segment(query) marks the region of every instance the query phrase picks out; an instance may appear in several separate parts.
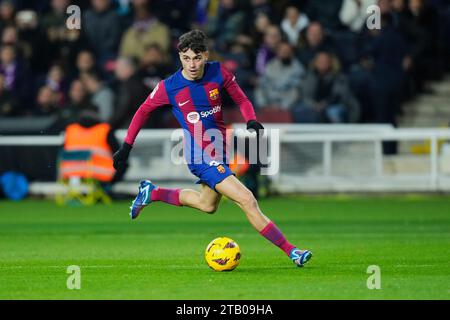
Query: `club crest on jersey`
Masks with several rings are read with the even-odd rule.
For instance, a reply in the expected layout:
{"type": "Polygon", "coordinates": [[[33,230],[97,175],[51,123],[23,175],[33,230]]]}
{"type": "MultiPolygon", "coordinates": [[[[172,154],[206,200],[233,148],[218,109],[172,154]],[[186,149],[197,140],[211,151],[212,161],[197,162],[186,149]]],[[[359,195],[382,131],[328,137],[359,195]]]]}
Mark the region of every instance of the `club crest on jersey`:
{"type": "Polygon", "coordinates": [[[225,167],[224,169],[223,165],[218,165],[217,168],[218,172],[221,173],[225,173],[225,167]]]}
{"type": "Polygon", "coordinates": [[[187,121],[190,123],[194,124],[198,122],[200,120],[200,116],[198,112],[193,111],[193,112],[188,113],[186,117],[187,117],[187,121]]]}
{"type": "Polygon", "coordinates": [[[211,100],[216,100],[219,96],[219,92],[218,88],[215,88],[209,91],[209,96],[211,100]]]}

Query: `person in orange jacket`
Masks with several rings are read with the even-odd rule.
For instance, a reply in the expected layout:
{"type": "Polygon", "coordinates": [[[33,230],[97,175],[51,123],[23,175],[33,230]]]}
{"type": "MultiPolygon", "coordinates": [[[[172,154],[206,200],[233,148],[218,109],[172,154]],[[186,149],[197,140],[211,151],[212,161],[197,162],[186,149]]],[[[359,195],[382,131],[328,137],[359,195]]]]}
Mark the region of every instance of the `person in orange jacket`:
{"type": "Polygon", "coordinates": [[[110,185],[120,180],[125,172],[117,173],[113,167],[113,160],[112,155],[119,149],[119,145],[114,135],[114,131],[109,124],[99,120],[98,112],[93,110],[85,110],[80,113],[79,120],[67,126],[65,132],[64,151],[91,151],[91,163],[88,164],[84,161],[62,160],[60,166],[61,173],[63,178],[68,178],[71,176],[78,176],[82,178],[93,178],[101,183],[103,187],[110,185]]]}

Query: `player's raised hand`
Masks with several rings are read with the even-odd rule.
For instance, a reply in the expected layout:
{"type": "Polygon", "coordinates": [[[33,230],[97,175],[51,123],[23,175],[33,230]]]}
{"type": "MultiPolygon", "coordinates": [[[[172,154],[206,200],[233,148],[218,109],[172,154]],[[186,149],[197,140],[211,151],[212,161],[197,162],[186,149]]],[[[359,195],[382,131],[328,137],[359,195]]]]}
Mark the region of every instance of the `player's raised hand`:
{"type": "Polygon", "coordinates": [[[126,168],[127,162],[129,155],[132,146],[126,143],[123,143],[119,150],[115,153],[114,152],[113,158],[114,162],[113,163],[114,168],[119,172],[123,172],[126,168]]]}

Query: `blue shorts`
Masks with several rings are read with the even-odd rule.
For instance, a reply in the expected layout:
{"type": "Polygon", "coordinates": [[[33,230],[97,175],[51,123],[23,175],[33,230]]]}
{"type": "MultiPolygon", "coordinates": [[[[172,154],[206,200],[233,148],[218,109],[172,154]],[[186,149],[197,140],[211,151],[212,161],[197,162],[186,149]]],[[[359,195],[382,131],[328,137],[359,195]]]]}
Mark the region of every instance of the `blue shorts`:
{"type": "Polygon", "coordinates": [[[235,174],[231,170],[226,164],[219,162],[214,162],[210,164],[212,165],[206,164],[197,164],[189,165],[189,169],[195,176],[199,178],[196,184],[206,184],[212,189],[216,191],[215,186],[229,176],[235,174]]]}

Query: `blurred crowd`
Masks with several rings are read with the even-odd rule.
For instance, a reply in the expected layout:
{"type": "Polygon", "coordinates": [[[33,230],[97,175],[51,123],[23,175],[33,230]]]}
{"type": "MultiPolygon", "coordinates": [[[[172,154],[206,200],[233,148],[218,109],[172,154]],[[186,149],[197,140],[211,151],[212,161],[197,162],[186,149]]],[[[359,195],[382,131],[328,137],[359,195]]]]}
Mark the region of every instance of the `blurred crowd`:
{"type": "MultiPolygon", "coordinates": [[[[430,82],[440,80],[450,68],[450,0],[300,0],[296,1],[272,0],[47,0],[38,1],[0,0],[0,117],[54,115],[58,118],[54,131],[61,131],[84,110],[96,110],[103,122],[108,122],[115,128],[126,128],[136,110],[159,81],[180,68],[176,46],[180,34],[195,28],[203,29],[209,37],[212,60],[221,61],[234,75],[255,106],[257,113],[286,114],[285,120],[300,123],[395,123],[396,116],[404,112],[404,103],[419,94],[431,93],[430,82]],[[74,3],[81,8],[81,29],[68,30],[66,8],[74,3]],[[371,4],[379,6],[381,30],[366,28],[367,9],[371,4]]],[[[147,126],[153,128],[174,127],[174,119],[165,108],[154,112],[147,126]]],[[[226,100],[226,110],[233,108],[231,100],[226,100]]]]}

